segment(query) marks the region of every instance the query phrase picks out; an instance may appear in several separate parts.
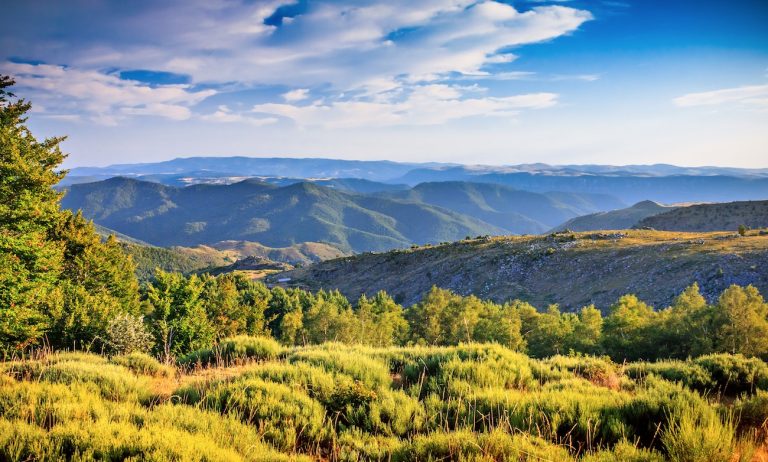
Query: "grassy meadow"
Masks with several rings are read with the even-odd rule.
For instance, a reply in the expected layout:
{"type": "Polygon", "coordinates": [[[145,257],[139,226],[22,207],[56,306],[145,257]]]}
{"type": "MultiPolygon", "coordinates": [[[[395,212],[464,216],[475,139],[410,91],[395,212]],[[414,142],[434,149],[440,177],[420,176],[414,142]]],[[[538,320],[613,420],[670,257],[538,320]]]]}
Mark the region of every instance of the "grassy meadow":
{"type": "Polygon", "coordinates": [[[0,378],[0,460],[114,460],[247,461],[309,460],[442,461],[732,461],[763,460],[768,412],[768,365],[763,361],[730,354],[713,354],[683,361],[617,363],[600,356],[555,356],[538,360],[495,344],[462,344],[457,346],[365,347],[331,343],[302,347],[286,347],[269,338],[240,336],[220,342],[215,348],[192,352],[170,366],[140,352],[110,357],[78,352],[38,352],[26,358],[3,362],[0,378]]]}

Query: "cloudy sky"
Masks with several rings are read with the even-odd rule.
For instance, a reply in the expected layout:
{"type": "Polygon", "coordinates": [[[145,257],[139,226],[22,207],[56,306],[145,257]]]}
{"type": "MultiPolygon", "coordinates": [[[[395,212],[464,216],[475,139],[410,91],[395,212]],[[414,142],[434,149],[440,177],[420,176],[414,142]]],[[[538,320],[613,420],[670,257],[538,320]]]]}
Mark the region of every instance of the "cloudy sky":
{"type": "Polygon", "coordinates": [[[34,0],[7,4],[0,19],[0,72],[17,78],[16,92],[34,102],[30,123],[38,135],[70,135],[64,146],[70,155],[66,166],[143,162],[199,155],[282,156],[501,164],[536,162],[565,163],[720,165],[768,168],[768,1],[540,0],[511,1],[439,0],[180,0],[176,1],[34,0]]]}

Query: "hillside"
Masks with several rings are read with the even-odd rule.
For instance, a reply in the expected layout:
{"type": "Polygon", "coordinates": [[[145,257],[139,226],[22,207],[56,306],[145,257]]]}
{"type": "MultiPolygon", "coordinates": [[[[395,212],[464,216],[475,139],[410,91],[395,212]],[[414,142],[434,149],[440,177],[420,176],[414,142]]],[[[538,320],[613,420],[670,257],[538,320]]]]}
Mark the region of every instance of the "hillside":
{"type": "Polygon", "coordinates": [[[577,217],[569,220],[551,230],[553,232],[564,230],[578,231],[609,230],[626,229],[631,228],[644,218],[666,212],[674,209],[675,207],[665,206],[652,201],[642,201],[630,207],[621,209],[595,213],[577,217]]]}
{"type": "Polygon", "coordinates": [[[518,190],[504,185],[484,183],[458,182],[434,182],[420,184],[409,190],[387,193],[385,197],[390,197],[430,204],[471,216],[500,227],[513,234],[538,234],[571,217],[593,212],[622,207],[623,203],[614,197],[605,195],[570,193],[536,193],[518,190]]]}
{"type": "Polygon", "coordinates": [[[761,201],[749,201],[709,204],[700,204],[679,208],[660,214],[648,217],[637,223],[637,227],[648,227],[659,230],[680,231],[719,231],[723,230],[736,231],[741,224],[754,229],[768,227],[768,200],[761,201]]]}
{"type": "Polygon", "coordinates": [[[538,171],[504,171],[458,167],[442,169],[416,169],[393,181],[409,184],[439,181],[466,181],[501,184],[532,192],[562,191],[584,193],[609,194],[629,204],[645,200],[651,200],[663,203],[692,202],[716,202],[763,199],[768,196],[768,179],[763,174],[751,176],[726,176],[721,174],[704,176],[689,173],[664,176],[657,176],[634,172],[603,174],[595,174],[572,170],[538,171]]]}
{"type": "Polygon", "coordinates": [[[239,259],[254,256],[277,262],[288,263],[294,265],[298,264],[303,265],[348,255],[348,254],[328,244],[315,242],[305,242],[278,248],[268,247],[255,242],[243,241],[220,241],[209,246],[201,245],[189,250],[211,248],[224,253],[229,256],[239,259]]]}
{"type": "Polygon", "coordinates": [[[347,193],[309,183],[301,183],[280,187],[250,180],[228,185],[197,185],[180,188],[119,177],[96,183],[72,185],[62,202],[62,207],[83,210],[84,215],[99,224],[158,246],[210,244],[224,240],[239,240],[256,241],[270,247],[283,247],[302,242],[325,242],[345,251],[381,250],[407,246],[416,243],[432,243],[456,240],[468,235],[502,234],[503,230],[474,218],[425,204],[347,193]]]}
{"type": "Polygon", "coordinates": [[[604,310],[623,294],[632,293],[657,307],[664,307],[685,287],[696,280],[710,300],[731,284],[753,284],[764,293],[768,292],[768,236],[752,232],[745,238],[732,233],[677,233],[631,230],[619,233],[582,233],[539,236],[502,237],[464,241],[444,245],[335,259],[285,273],[280,277],[291,277],[292,283],[312,288],[338,289],[353,300],[363,293],[372,294],[384,289],[406,305],[417,302],[433,285],[502,302],[518,297],[540,307],[556,302],[566,309],[577,309],[592,302],[604,310]]]}

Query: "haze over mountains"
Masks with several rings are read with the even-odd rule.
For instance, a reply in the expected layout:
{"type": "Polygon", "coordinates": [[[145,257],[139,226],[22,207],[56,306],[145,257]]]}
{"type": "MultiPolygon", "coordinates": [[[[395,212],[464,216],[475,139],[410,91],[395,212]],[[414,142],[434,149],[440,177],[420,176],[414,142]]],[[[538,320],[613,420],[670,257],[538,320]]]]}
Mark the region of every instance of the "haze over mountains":
{"type": "Polygon", "coordinates": [[[650,199],[662,203],[687,202],[717,202],[768,198],[768,169],[743,169],[720,167],[681,167],[664,164],[619,166],[585,165],[552,166],[544,164],[530,164],[503,166],[466,166],[451,164],[416,164],[385,161],[361,161],[322,159],[262,158],[234,157],[195,157],[176,159],[157,163],[116,165],[107,167],[80,167],[72,169],[66,180],[67,184],[97,181],[116,176],[126,176],[173,185],[183,185],[199,183],[232,183],[251,177],[258,177],[264,181],[281,185],[309,180],[323,182],[334,188],[359,192],[371,192],[404,189],[403,185],[413,186],[426,182],[463,181],[500,184],[531,192],[547,192],[556,191],[613,195],[627,205],[650,199]]]}
{"type": "Polygon", "coordinates": [[[504,234],[504,230],[471,217],[425,204],[347,193],[308,183],[302,183],[281,187],[250,180],[230,185],[199,185],[177,188],[154,183],[117,177],[106,181],[72,186],[62,203],[64,207],[83,210],[84,214],[99,224],[155,245],[194,245],[229,240],[256,241],[271,247],[281,247],[303,242],[328,242],[344,250],[382,250],[420,243],[457,240],[467,235],[490,234],[504,234]]]}
{"type": "MultiPolygon", "coordinates": [[[[62,206],[81,210],[98,224],[135,239],[157,246],[193,246],[223,241],[256,242],[269,247],[286,247],[307,242],[321,242],[345,252],[380,251],[413,245],[451,241],[479,235],[534,234],[565,228],[576,230],[633,228],[642,220],[671,209],[652,201],[673,202],[725,201],[768,198],[768,171],[708,167],[688,168],[664,165],[615,167],[607,166],[550,166],[541,164],[495,167],[317,159],[262,159],[235,157],[231,158],[189,158],[157,163],[74,169],[67,178],[71,178],[62,206]],[[127,175],[89,183],[80,182],[113,175],[127,175]]],[[[734,230],[742,218],[732,217],[727,220],[710,219],[707,230],[734,230]]],[[[666,229],[702,230],[702,226],[679,224],[666,229]]]]}

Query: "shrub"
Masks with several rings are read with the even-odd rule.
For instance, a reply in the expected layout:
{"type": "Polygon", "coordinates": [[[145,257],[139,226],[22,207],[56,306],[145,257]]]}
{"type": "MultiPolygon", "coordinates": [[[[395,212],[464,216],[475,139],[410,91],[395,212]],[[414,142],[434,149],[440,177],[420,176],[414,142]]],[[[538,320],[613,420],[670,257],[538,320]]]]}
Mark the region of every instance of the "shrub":
{"type": "Polygon", "coordinates": [[[198,402],[203,408],[238,416],[244,422],[254,425],[266,440],[283,450],[292,450],[299,447],[310,448],[331,436],[331,431],[325,424],[325,411],[321,404],[301,391],[286,385],[266,381],[256,378],[248,378],[229,382],[216,384],[202,394],[191,388],[183,388],[177,392],[183,402],[192,403],[198,402]]]}
{"type": "Polygon", "coordinates": [[[91,386],[104,398],[116,401],[145,400],[150,396],[148,379],[146,377],[136,376],[123,367],[118,365],[77,361],[64,361],[48,364],[38,361],[31,361],[15,366],[11,372],[11,374],[21,379],[71,385],[76,384],[83,384],[91,386]]]}
{"type": "Polygon", "coordinates": [[[106,331],[105,346],[112,352],[118,354],[129,354],[135,352],[142,352],[149,351],[152,347],[154,343],[152,334],[149,332],[144,323],[143,317],[126,314],[122,314],[117,316],[109,322],[106,331]]]}
{"type": "Polygon", "coordinates": [[[278,342],[268,337],[254,337],[242,335],[222,340],[217,346],[212,348],[199,350],[193,352],[186,355],[179,360],[179,364],[187,366],[201,365],[241,363],[247,361],[261,361],[274,359],[281,353],[282,348],[278,342]]]}
{"type": "Polygon", "coordinates": [[[674,414],[669,416],[669,424],[660,438],[670,460],[674,462],[727,462],[732,460],[734,443],[734,428],[732,420],[728,416],[723,423],[715,412],[702,413],[692,408],[677,409],[674,414]]]}
{"type": "Polygon", "coordinates": [[[765,435],[768,431],[768,392],[760,390],[751,396],[739,398],[734,404],[734,411],[738,419],[739,428],[744,432],[748,430],[754,430],[765,435]]]}
{"type": "Polygon", "coordinates": [[[163,365],[155,358],[144,353],[134,352],[126,355],[116,356],[110,359],[111,363],[125,367],[137,374],[159,377],[169,377],[173,375],[173,368],[169,366],[163,365]]]}
{"type": "Polygon", "coordinates": [[[582,458],[580,462],[665,462],[663,455],[655,451],[650,450],[638,447],[624,440],[614,445],[613,449],[608,449],[589,454],[582,458]]]}
{"type": "Polygon", "coordinates": [[[670,360],[672,361],[646,362],[631,363],[625,367],[625,373],[630,377],[636,380],[641,380],[650,374],[654,374],[666,380],[674,382],[678,382],[689,388],[701,391],[711,390],[716,387],[716,384],[707,370],[700,365],[689,362],[670,360]]]}
{"type": "Polygon", "coordinates": [[[733,355],[725,353],[702,356],[694,360],[695,364],[705,369],[711,376],[718,389],[723,393],[734,395],[745,392],[753,392],[757,390],[768,390],[768,364],[757,358],[747,358],[740,354],[733,355]]]}

